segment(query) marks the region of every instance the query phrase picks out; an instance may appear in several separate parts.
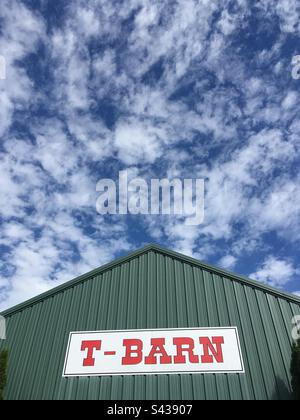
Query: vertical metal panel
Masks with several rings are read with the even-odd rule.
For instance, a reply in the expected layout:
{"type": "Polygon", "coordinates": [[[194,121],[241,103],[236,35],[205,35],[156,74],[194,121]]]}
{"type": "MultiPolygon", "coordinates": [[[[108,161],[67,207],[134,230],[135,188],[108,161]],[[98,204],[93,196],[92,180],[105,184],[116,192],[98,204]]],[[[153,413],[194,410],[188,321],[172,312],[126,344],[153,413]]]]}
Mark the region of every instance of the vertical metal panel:
{"type": "MultiPolygon", "coordinates": [[[[223,281],[224,285],[226,300],[226,304],[228,309],[229,317],[229,326],[235,325],[238,329],[242,348],[247,348],[246,340],[249,338],[244,330],[240,315],[238,304],[238,300],[235,287],[235,285],[237,289],[238,285],[232,282],[228,282],[226,278],[223,281]]],[[[233,383],[230,387],[231,394],[231,398],[240,399],[254,399],[254,395],[252,377],[252,370],[249,361],[247,352],[243,356],[245,367],[246,372],[249,372],[249,375],[240,375],[230,376],[231,382],[235,381],[235,386],[233,383]]]]}
{"type": "Polygon", "coordinates": [[[300,304],[280,295],[246,283],[235,276],[223,275],[212,268],[194,264],[188,261],[153,249],[135,256],[75,284],[62,289],[7,316],[7,342],[0,342],[0,348],[10,347],[9,377],[6,396],[10,399],[99,399],[111,400],[175,399],[285,399],[291,396],[290,371],[292,316],[300,314],[300,304]],[[127,376],[90,378],[62,378],[63,363],[70,331],[191,327],[238,326],[246,373],[242,375],[232,374],[127,376]]]}

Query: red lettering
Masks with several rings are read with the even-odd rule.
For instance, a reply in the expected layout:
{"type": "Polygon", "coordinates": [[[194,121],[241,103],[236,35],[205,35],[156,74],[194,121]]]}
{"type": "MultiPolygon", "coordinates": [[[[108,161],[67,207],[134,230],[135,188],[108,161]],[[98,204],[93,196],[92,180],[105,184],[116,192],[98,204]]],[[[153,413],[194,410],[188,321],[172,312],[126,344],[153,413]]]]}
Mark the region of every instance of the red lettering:
{"type": "Polygon", "coordinates": [[[223,357],[222,344],[224,344],[224,338],[222,337],[212,337],[212,343],[208,337],[203,337],[201,338],[200,339],[200,344],[203,345],[204,354],[201,358],[202,363],[213,363],[213,358],[215,358],[216,362],[219,363],[223,363],[223,357]],[[212,355],[209,354],[211,351],[212,355]],[[215,345],[216,347],[213,346],[215,345]]]}
{"type": "Polygon", "coordinates": [[[123,345],[126,349],[125,353],[125,357],[122,358],[122,365],[135,365],[141,363],[143,354],[142,355],[143,343],[141,340],[137,339],[124,339],[123,341],[123,345]],[[132,355],[135,354],[135,356],[132,355]]]}
{"type": "Polygon", "coordinates": [[[165,343],[165,339],[163,338],[152,338],[151,341],[152,348],[149,354],[145,359],[145,364],[157,364],[157,359],[156,355],[160,355],[160,364],[171,364],[172,362],[172,357],[168,355],[164,347],[165,343]]]}
{"type": "Polygon", "coordinates": [[[188,354],[190,364],[191,363],[199,363],[199,357],[193,354],[194,346],[194,340],[191,338],[183,338],[179,337],[173,339],[173,344],[176,345],[177,349],[177,354],[174,358],[174,363],[177,364],[182,364],[186,363],[186,356],[182,353],[187,352],[188,354]]]}
{"type": "Polygon", "coordinates": [[[94,352],[94,350],[101,350],[101,341],[82,341],[81,350],[82,351],[88,350],[87,355],[88,356],[84,359],[83,364],[84,367],[94,366],[95,364],[95,358],[93,358],[94,352]]]}

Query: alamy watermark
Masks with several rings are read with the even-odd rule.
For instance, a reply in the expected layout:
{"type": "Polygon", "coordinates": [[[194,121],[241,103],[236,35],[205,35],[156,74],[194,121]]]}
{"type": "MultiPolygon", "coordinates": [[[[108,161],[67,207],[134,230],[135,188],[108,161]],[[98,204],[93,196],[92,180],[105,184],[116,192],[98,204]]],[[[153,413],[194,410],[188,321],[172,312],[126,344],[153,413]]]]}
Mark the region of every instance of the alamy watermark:
{"type": "Polygon", "coordinates": [[[6,338],[6,321],[4,317],[0,316],[0,338],[1,340],[5,340],[6,338]]]}
{"type": "Polygon", "coordinates": [[[297,55],[292,58],[292,67],[293,65],[292,72],[292,76],[294,80],[299,80],[300,78],[300,55],[297,55]]]}
{"type": "Polygon", "coordinates": [[[102,215],[109,214],[114,214],[125,215],[129,214],[138,215],[174,215],[186,217],[186,224],[191,226],[202,224],[204,220],[204,203],[205,185],[203,179],[187,179],[181,180],[177,178],[172,180],[166,179],[152,179],[148,182],[142,178],[134,178],[129,181],[127,170],[119,172],[118,183],[111,179],[101,179],[97,184],[96,191],[100,193],[96,206],[97,212],[102,215]]]}
{"type": "Polygon", "coordinates": [[[6,78],[6,61],[4,56],[0,55],[0,80],[5,80],[6,78]]]}
{"type": "Polygon", "coordinates": [[[292,330],[292,339],[296,341],[300,339],[300,315],[299,315],[292,317],[292,325],[294,326],[292,330]]]}

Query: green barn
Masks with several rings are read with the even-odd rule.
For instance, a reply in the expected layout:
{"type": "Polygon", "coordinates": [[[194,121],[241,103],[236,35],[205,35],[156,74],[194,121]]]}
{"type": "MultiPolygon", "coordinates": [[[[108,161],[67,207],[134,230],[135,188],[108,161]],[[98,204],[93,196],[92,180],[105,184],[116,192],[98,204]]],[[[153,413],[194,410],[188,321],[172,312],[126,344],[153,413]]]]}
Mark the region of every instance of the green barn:
{"type": "MultiPolygon", "coordinates": [[[[254,400],[291,399],[291,385],[290,368],[293,322],[293,318],[300,314],[300,299],[267,286],[154,245],[149,245],[142,249],[93,271],[2,313],[7,322],[7,340],[0,340],[0,349],[9,348],[8,382],[5,395],[8,400],[170,400],[207,400],[211,399],[254,400]],[[221,343],[217,354],[216,339],[200,338],[206,347],[206,358],[192,354],[196,347],[177,347],[178,364],[172,365],[172,356],[161,354],[166,360],[161,369],[155,366],[149,375],[150,367],[126,366],[123,371],[110,373],[109,369],[102,374],[95,367],[95,355],[99,349],[95,340],[92,347],[76,348],[76,342],[70,342],[71,331],[86,337],[92,334],[98,337],[111,335],[116,340],[134,335],[153,338],[155,334],[167,337],[178,334],[209,334],[210,328],[214,335],[237,331],[238,343],[233,343],[233,352],[231,356],[224,347],[224,358],[229,358],[227,367],[222,368],[221,343]],[[86,357],[80,372],[76,373],[76,364],[80,363],[80,350],[86,357]],[[235,350],[240,352],[243,369],[235,367],[239,358],[233,355],[235,350]],[[214,363],[215,368],[200,366],[199,360],[214,363]],[[66,354],[70,356],[70,375],[66,374],[66,354]],[[75,349],[74,356],[70,354],[72,344],[75,349]]],[[[152,349],[148,361],[155,360],[164,349],[162,342],[160,348],[152,349]]],[[[129,355],[138,354],[136,347],[128,348],[129,355]]],[[[108,357],[112,357],[114,352],[107,351],[108,357]]]]}

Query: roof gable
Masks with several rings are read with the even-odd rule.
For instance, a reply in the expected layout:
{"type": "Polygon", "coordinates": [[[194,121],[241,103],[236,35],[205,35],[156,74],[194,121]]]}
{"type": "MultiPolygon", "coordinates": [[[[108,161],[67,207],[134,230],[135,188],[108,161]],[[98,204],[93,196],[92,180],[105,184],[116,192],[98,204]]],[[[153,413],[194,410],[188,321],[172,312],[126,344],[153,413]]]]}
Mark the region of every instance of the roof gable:
{"type": "Polygon", "coordinates": [[[206,263],[201,262],[191,257],[186,256],[177,252],[167,249],[155,244],[150,244],[142,248],[125,256],[115,260],[98,268],[76,278],[46,292],[22,303],[2,312],[2,316],[7,316],[24,309],[27,307],[44,300],[58,293],[90,279],[105,272],[130,261],[133,259],[150,252],[155,252],[171,258],[176,259],[184,263],[203,269],[212,273],[241,283],[248,286],[265,292],[295,303],[300,305],[300,299],[296,296],[248,278],[217,267],[206,263]]]}

